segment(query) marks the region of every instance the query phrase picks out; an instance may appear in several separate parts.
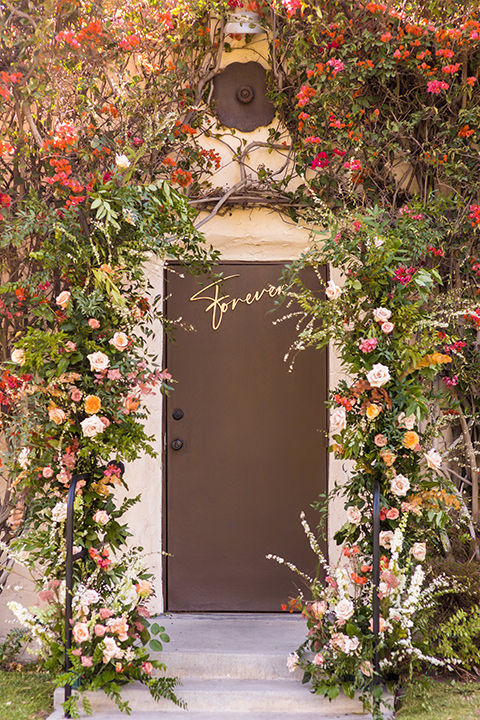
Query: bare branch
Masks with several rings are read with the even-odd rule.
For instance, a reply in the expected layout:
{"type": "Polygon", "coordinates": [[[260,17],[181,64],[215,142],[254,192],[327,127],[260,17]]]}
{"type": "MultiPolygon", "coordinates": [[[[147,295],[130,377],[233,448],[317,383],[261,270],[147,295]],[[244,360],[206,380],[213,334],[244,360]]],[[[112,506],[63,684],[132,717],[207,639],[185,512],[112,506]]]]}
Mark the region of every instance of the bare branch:
{"type": "Polygon", "coordinates": [[[9,9],[12,14],[25,19],[33,25],[35,32],[37,29],[37,24],[33,18],[28,14],[13,7],[9,1],[10,0],[3,0],[5,5],[9,9]]]}

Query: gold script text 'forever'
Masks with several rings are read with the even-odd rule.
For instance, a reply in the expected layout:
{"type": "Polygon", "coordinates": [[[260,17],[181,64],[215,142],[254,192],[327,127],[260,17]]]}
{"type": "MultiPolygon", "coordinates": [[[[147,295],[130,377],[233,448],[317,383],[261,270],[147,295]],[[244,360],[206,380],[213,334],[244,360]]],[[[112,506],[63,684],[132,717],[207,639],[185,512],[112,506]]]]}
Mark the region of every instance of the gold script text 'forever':
{"type": "Polygon", "coordinates": [[[237,274],[220,279],[201,289],[190,297],[190,301],[198,301],[203,300],[211,303],[205,308],[205,312],[212,311],[212,327],[214,331],[218,329],[226,312],[230,310],[234,311],[239,303],[243,303],[250,305],[260,300],[266,294],[272,298],[281,294],[283,287],[279,286],[275,287],[271,285],[261,290],[257,290],[252,294],[248,292],[244,298],[238,297],[234,298],[227,294],[220,295],[220,285],[228,280],[240,276],[237,274]],[[204,294],[211,290],[211,295],[204,294]]]}

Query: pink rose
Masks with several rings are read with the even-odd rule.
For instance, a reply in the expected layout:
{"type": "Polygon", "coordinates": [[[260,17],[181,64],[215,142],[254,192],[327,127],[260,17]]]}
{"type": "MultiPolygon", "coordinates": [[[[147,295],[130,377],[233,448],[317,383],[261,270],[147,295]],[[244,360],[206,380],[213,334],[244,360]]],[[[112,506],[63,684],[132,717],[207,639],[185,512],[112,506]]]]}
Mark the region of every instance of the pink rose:
{"type": "Polygon", "coordinates": [[[368,353],[374,350],[377,346],[378,342],[377,338],[367,338],[369,339],[364,339],[360,342],[359,347],[360,350],[364,353],[368,353]]]}
{"type": "Polygon", "coordinates": [[[71,297],[71,293],[68,291],[62,291],[56,298],[56,302],[62,309],[66,309],[67,306],[71,297]]]}
{"type": "Polygon", "coordinates": [[[100,419],[104,427],[105,428],[106,428],[111,424],[109,419],[107,417],[103,416],[101,416],[100,419]]]}
{"type": "Polygon", "coordinates": [[[90,637],[87,623],[76,623],[73,628],[72,633],[74,638],[76,642],[81,643],[87,641],[90,637]]]}
{"type": "Polygon", "coordinates": [[[83,394],[81,390],[75,387],[71,391],[70,396],[73,402],[79,402],[82,398],[83,394]]]}
{"type": "Polygon", "coordinates": [[[82,652],[83,651],[79,648],[77,649],[72,650],[72,654],[75,656],[81,656],[82,652]]]}
{"type": "Polygon", "coordinates": [[[48,466],[44,468],[43,469],[42,473],[43,477],[48,479],[52,477],[53,477],[54,473],[53,469],[49,466],[48,466]]]}
{"type": "Polygon", "coordinates": [[[323,665],[324,661],[324,657],[320,654],[317,653],[314,657],[313,662],[313,664],[318,666],[323,665]]]}
{"type": "Polygon", "coordinates": [[[118,380],[122,379],[122,375],[120,371],[116,368],[112,369],[107,372],[107,378],[111,380],[118,380]]]}
{"type": "Polygon", "coordinates": [[[374,443],[379,447],[383,447],[388,444],[388,439],[385,435],[381,434],[377,434],[374,439],[374,443]]]}
{"type": "Polygon", "coordinates": [[[105,426],[101,419],[97,415],[93,415],[89,417],[84,419],[80,424],[82,428],[83,435],[86,437],[94,437],[98,434],[103,433],[105,426]]]}
{"type": "Polygon", "coordinates": [[[76,345],[75,343],[71,341],[67,341],[65,345],[65,349],[69,352],[74,352],[76,349],[76,345]]]}
{"type": "Polygon", "coordinates": [[[406,495],[410,487],[410,482],[403,474],[398,474],[393,477],[390,483],[390,488],[393,494],[399,497],[406,495]]]}
{"type": "Polygon", "coordinates": [[[113,615],[113,613],[110,609],[106,608],[101,608],[99,611],[100,618],[104,620],[107,619],[113,615]]]}
{"type": "Polygon", "coordinates": [[[99,624],[95,624],[94,629],[94,633],[96,637],[102,637],[104,636],[106,631],[106,627],[103,625],[99,624]]]}
{"type": "Polygon", "coordinates": [[[106,369],[110,363],[109,357],[103,353],[99,351],[87,355],[87,357],[90,362],[90,369],[93,371],[102,371],[106,369]]]}
{"type": "Polygon", "coordinates": [[[386,518],[390,520],[394,520],[398,519],[399,515],[399,510],[395,508],[391,508],[387,511],[386,518]]]}
{"type": "Polygon", "coordinates": [[[392,332],[394,329],[394,324],[388,321],[385,322],[381,324],[381,329],[384,333],[388,334],[392,332]]]}
{"type": "Polygon", "coordinates": [[[94,522],[99,523],[97,524],[103,525],[107,524],[110,519],[110,518],[109,514],[105,511],[103,510],[99,510],[94,514],[93,518],[94,522]]]}
{"type": "Polygon", "coordinates": [[[389,320],[393,312],[386,308],[380,307],[373,310],[373,316],[376,321],[382,324],[389,320]]]}
{"type": "Polygon", "coordinates": [[[97,329],[100,327],[100,323],[97,319],[93,318],[90,318],[88,321],[89,326],[93,329],[97,329]]]}
{"type": "Polygon", "coordinates": [[[82,667],[92,667],[93,663],[93,661],[92,657],[85,656],[81,656],[81,663],[82,667]]]}
{"type": "Polygon", "coordinates": [[[128,346],[129,339],[127,335],[123,332],[115,332],[110,342],[117,350],[122,351],[128,346]]]}
{"type": "Polygon", "coordinates": [[[142,666],[143,671],[147,674],[151,674],[152,670],[153,670],[153,666],[151,662],[144,662],[142,666]]]}

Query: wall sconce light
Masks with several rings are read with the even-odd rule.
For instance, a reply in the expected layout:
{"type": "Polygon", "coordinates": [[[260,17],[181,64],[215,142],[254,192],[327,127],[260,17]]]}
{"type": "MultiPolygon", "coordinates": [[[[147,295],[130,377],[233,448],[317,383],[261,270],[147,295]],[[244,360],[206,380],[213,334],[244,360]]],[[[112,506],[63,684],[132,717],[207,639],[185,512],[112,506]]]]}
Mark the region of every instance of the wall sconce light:
{"type": "Polygon", "coordinates": [[[258,13],[247,11],[235,11],[230,15],[227,23],[224,28],[224,35],[247,34],[260,34],[266,32],[260,23],[260,17],[258,13]]]}

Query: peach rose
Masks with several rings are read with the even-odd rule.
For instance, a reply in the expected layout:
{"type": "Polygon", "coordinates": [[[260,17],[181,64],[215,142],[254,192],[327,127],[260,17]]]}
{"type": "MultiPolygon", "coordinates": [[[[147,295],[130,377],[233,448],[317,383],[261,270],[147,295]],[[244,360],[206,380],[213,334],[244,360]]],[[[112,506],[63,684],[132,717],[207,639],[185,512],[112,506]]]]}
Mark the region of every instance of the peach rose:
{"type": "Polygon", "coordinates": [[[338,286],[331,280],[329,280],[326,288],[325,293],[328,299],[332,300],[337,299],[342,295],[342,289],[338,286]]]}
{"type": "Polygon", "coordinates": [[[127,335],[123,332],[115,332],[113,337],[111,338],[110,343],[119,351],[123,351],[128,345],[129,339],[127,335]]]}
{"type": "Polygon", "coordinates": [[[323,664],[324,662],[324,657],[320,654],[317,653],[314,657],[313,662],[313,664],[319,666],[323,664]]]}
{"type": "Polygon", "coordinates": [[[66,419],[66,413],[60,408],[55,406],[48,409],[49,419],[53,422],[58,425],[62,424],[66,419]]]}
{"type": "Polygon", "coordinates": [[[312,617],[318,620],[322,618],[324,614],[327,609],[327,604],[323,601],[315,601],[307,606],[307,608],[312,617]]]}
{"type": "Polygon", "coordinates": [[[347,426],[346,416],[346,412],[344,407],[338,407],[333,410],[330,415],[330,431],[332,434],[336,434],[344,430],[347,426]]]}
{"type": "Polygon", "coordinates": [[[96,415],[93,415],[83,420],[80,424],[82,428],[83,435],[86,437],[94,437],[98,434],[103,433],[105,428],[104,424],[100,418],[96,415]]]}
{"type": "Polygon", "coordinates": [[[391,380],[391,376],[388,367],[380,363],[375,363],[372,368],[366,375],[368,381],[372,387],[381,387],[387,383],[391,380]]]}
{"type": "Polygon", "coordinates": [[[389,320],[393,312],[386,308],[380,307],[373,310],[373,316],[376,321],[383,324],[389,320]]]}
{"type": "Polygon", "coordinates": [[[399,510],[395,508],[391,508],[387,511],[386,518],[390,520],[394,520],[398,519],[399,515],[399,510]]]}
{"type": "Polygon", "coordinates": [[[441,467],[442,463],[442,459],[440,455],[436,450],[432,448],[431,450],[424,454],[427,464],[428,468],[432,469],[437,470],[441,467]]]}
{"type": "Polygon", "coordinates": [[[119,618],[112,618],[107,621],[107,627],[110,632],[118,635],[119,640],[122,642],[128,639],[128,631],[129,627],[124,616],[119,618]]]}
{"type": "Polygon", "coordinates": [[[85,412],[90,415],[95,414],[98,412],[101,406],[101,401],[99,397],[95,395],[88,395],[85,399],[85,412]]]}
{"type": "Polygon", "coordinates": [[[381,531],[380,533],[379,540],[379,544],[387,549],[390,549],[392,540],[394,535],[393,531],[387,530],[389,531],[381,531]]]}
{"type": "Polygon", "coordinates": [[[49,466],[47,466],[43,468],[42,474],[44,478],[48,479],[52,477],[53,477],[54,473],[53,469],[49,466]]]}
{"type": "Polygon", "coordinates": [[[403,427],[408,430],[413,430],[416,423],[416,418],[414,414],[407,416],[403,412],[398,415],[397,422],[400,427],[403,427]]]}
{"type": "Polygon", "coordinates": [[[385,464],[389,467],[391,467],[394,463],[396,459],[396,455],[391,452],[392,451],[387,450],[383,450],[380,452],[380,456],[385,464]]]}
{"type": "Polygon", "coordinates": [[[146,662],[142,664],[142,668],[145,673],[150,675],[153,669],[153,666],[151,662],[146,662]]]}
{"type": "Polygon", "coordinates": [[[388,443],[388,439],[385,435],[381,434],[377,434],[374,439],[374,442],[377,447],[383,447],[388,443]]]}
{"type": "Polygon", "coordinates": [[[16,363],[22,366],[24,365],[25,361],[25,353],[23,349],[15,349],[12,351],[11,358],[12,362],[16,363]]]}
{"type": "Polygon", "coordinates": [[[106,369],[110,365],[110,361],[107,355],[99,351],[87,355],[87,357],[90,362],[90,369],[93,371],[102,371],[106,369]]]}
{"type": "Polygon", "coordinates": [[[352,602],[344,597],[335,607],[335,613],[337,617],[340,621],[346,621],[351,618],[354,613],[354,606],[352,602]]]}
{"type": "Polygon", "coordinates": [[[360,523],[362,517],[361,512],[358,507],[353,507],[351,506],[347,508],[346,512],[349,522],[356,525],[360,523]]]}
{"type": "Polygon", "coordinates": [[[100,326],[100,322],[95,318],[90,318],[88,321],[88,323],[91,329],[98,329],[100,326]]]}
{"type": "Polygon", "coordinates": [[[425,561],[426,553],[426,543],[415,542],[410,550],[410,552],[415,559],[421,562],[425,561]]]}
{"type": "Polygon", "coordinates": [[[98,510],[93,516],[93,520],[98,524],[103,525],[107,524],[109,522],[110,518],[109,514],[104,510],[98,510]]]}
{"type": "Polygon", "coordinates": [[[96,637],[102,637],[104,636],[106,632],[106,628],[104,625],[97,623],[94,627],[94,633],[96,637]]]}
{"type": "Polygon", "coordinates": [[[397,496],[405,496],[410,488],[410,482],[403,474],[399,474],[392,478],[390,484],[390,488],[393,494],[397,496]]]}
{"type": "Polygon", "coordinates": [[[88,656],[81,656],[81,663],[82,667],[92,667],[93,663],[93,658],[88,656]]]}
{"type": "Polygon", "coordinates": [[[72,633],[74,638],[77,643],[82,643],[90,639],[89,631],[87,623],[76,623],[73,628],[72,633]]]}
{"type": "Polygon", "coordinates": [[[137,594],[141,596],[146,597],[152,593],[152,588],[151,583],[146,580],[140,580],[140,582],[135,586],[137,594]]]}
{"type": "Polygon", "coordinates": [[[68,291],[62,291],[56,298],[56,302],[62,309],[66,309],[66,307],[67,307],[71,297],[71,293],[68,291]]]}

